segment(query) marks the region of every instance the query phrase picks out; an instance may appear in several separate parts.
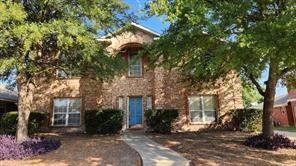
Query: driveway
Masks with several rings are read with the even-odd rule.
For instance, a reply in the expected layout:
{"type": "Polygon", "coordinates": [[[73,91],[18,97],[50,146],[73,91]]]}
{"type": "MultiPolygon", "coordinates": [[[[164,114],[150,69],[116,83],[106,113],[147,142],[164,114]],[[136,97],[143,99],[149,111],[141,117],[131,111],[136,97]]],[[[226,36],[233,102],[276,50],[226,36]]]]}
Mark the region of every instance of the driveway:
{"type": "Polygon", "coordinates": [[[275,130],[275,134],[276,133],[287,136],[289,138],[296,141],[296,132],[295,132],[281,131],[275,130]]]}
{"type": "Polygon", "coordinates": [[[60,139],[62,143],[61,147],[55,151],[45,154],[38,156],[33,157],[22,160],[6,161],[0,161],[0,166],[84,166],[86,165],[91,166],[100,165],[133,166],[141,166],[141,159],[137,152],[131,148],[125,143],[121,139],[121,135],[103,136],[97,136],[75,135],[47,135],[47,137],[51,137],[60,139]]]}

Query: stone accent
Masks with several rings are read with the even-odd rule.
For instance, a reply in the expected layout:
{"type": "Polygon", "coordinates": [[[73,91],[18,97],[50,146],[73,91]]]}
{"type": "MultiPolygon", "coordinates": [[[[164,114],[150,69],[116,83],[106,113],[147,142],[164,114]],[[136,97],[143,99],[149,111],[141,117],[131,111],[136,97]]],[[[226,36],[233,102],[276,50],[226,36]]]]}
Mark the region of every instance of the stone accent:
{"type": "MultiPolygon", "coordinates": [[[[218,113],[219,117],[223,116],[230,110],[243,107],[240,79],[235,72],[231,72],[225,77],[211,84],[205,83],[198,85],[191,85],[183,81],[182,77],[176,70],[169,70],[159,67],[152,69],[148,68],[147,58],[142,59],[143,68],[142,76],[136,78],[128,77],[127,72],[117,76],[112,80],[103,82],[95,79],[90,72],[87,76],[82,78],[62,79],[54,80],[40,79],[34,98],[34,110],[37,111],[49,112],[52,118],[53,105],[53,99],[59,97],[78,97],[82,99],[81,125],[76,127],[52,128],[61,131],[84,131],[84,112],[91,109],[102,108],[117,108],[117,97],[123,97],[124,117],[124,129],[128,128],[128,99],[132,96],[141,96],[143,100],[143,110],[146,110],[146,102],[147,96],[153,96],[153,108],[176,108],[180,110],[180,117],[176,125],[176,129],[189,130],[196,130],[207,125],[194,125],[190,123],[188,105],[188,96],[199,95],[215,95],[218,99],[218,113]]],[[[142,44],[151,42],[155,36],[141,31],[135,32],[127,32],[123,33],[118,36],[111,38],[112,44],[107,47],[107,50],[114,53],[119,51],[124,48],[129,48],[131,43],[135,43],[142,44]]],[[[53,119],[51,118],[49,125],[50,126],[53,119]]]]}

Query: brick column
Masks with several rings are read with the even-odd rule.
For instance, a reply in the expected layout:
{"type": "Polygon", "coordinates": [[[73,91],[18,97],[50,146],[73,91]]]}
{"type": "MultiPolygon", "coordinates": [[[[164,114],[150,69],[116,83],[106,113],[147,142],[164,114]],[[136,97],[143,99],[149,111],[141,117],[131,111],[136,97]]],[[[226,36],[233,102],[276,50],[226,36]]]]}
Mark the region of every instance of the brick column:
{"type": "Polygon", "coordinates": [[[166,98],[166,81],[167,71],[162,67],[156,67],[154,71],[154,88],[155,104],[155,108],[165,108],[166,98]]]}

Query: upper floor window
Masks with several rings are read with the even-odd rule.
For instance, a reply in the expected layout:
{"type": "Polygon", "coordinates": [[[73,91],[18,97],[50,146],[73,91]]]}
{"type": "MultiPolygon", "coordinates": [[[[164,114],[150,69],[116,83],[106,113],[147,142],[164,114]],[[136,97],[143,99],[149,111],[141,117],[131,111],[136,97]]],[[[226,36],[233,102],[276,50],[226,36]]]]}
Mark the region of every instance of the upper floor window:
{"type": "Polygon", "coordinates": [[[142,60],[141,58],[137,56],[137,52],[135,51],[131,52],[129,52],[128,55],[128,76],[133,77],[141,77],[142,75],[142,60]]]}
{"type": "Polygon", "coordinates": [[[189,106],[190,116],[191,122],[204,123],[210,123],[216,121],[216,114],[217,110],[216,97],[214,96],[191,96],[193,97],[189,97],[189,106]]]}

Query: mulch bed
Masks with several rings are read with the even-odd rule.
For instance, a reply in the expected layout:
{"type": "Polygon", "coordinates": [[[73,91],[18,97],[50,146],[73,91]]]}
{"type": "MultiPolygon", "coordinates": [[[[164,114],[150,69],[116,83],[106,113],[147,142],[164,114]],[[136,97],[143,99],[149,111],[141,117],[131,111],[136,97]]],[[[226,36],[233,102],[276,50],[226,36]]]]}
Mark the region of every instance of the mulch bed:
{"type": "Polygon", "coordinates": [[[14,166],[18,165],[27,166],[36,166],[34,165],[43,166],[68,166],[103,165],[111,165],[128,166],[133,165],[137,166],[141,165],[141,159],[137,152],[131,148],[121,140],[120,135],[97,136],[77,135],[60,135],[52,134],[45,136],[51,138],[56,138],[61,140],[61,146],[57,150],[38,156],[28,158],[21,160],[8,160],[0,161],[0,166],[14,166]]]}
{"type": "Polygon", "coordinates": [[[200,132],[195,132],[175,133],[166,135],[156,134],[147,134],[150,138],[164,146],[172,149],[182,154],[186,158],[192,161],[192,165],[261,165],[296,165],[296,149],[281,149],[276,151],[272,151],[260,149],[257,149],[245,146],[243,143],[246,138],[252,134],[250,133],[239,132],[225,131],[202,131],[200,132]]]}

